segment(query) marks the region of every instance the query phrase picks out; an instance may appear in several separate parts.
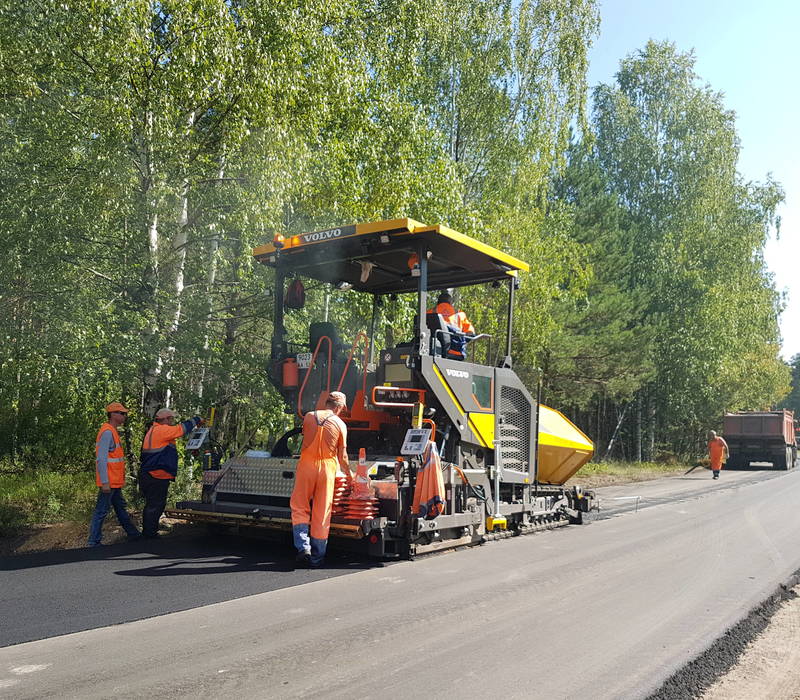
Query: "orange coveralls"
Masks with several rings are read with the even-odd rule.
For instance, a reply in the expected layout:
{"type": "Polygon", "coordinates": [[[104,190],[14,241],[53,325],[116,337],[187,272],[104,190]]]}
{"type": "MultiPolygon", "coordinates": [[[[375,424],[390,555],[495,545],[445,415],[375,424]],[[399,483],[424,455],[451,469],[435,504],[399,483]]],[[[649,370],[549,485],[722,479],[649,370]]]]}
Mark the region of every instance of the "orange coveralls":
{"type": "MultiPolygon", "coordinates": [[[[346,459],[346,425],[330,411],[313,411],[306,414],[303,426],[303,445],[295,476],[295,484],[290,501],[295,546],[299,552],[309,552],[313,564],[320,563],[325,553],[329,531],[336,472],[343,453],[346,459]],[[308,538],[310,522],[310,543],[308,538]]],[[[343,467],[349,472],[349,465],[343,467]]]]}
{"type": "Polygon", "coordinates": [[[712,471],[718,471],[722,469],[724,452],[727,444],[723,438],[717,436],[708,442],[708,447],[711,466],[712,471]]]}

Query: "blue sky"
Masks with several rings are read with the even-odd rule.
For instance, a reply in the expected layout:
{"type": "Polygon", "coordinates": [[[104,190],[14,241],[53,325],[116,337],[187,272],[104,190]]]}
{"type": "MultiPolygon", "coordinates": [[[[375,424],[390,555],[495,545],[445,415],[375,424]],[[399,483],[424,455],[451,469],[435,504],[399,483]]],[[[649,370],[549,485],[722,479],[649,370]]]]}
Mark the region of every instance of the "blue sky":
{"type": "Polygon", "coordinates": [[[783,356],[787,360],[800,351],[800,276],[796,271],[800,263],[800,165],[800,49],[800,2],[788,0],[661,0],[600,0],[602,22],[599,37],[590,51],[589,85],[612,82],[623,57],[643,47],[649,39],[673,41],[681,51],[695,50],[696,73],[715,90],[723,93],[726,107],[736,112],[741,147],[739,171],[746,181],[764,181],[768,173],[783,186],[787,200],[779,211],[782,221],[779,241],[773,236],[766,250],[766,258],[778,289],[786,293],[786,308],[782,316],[783,356]]]}

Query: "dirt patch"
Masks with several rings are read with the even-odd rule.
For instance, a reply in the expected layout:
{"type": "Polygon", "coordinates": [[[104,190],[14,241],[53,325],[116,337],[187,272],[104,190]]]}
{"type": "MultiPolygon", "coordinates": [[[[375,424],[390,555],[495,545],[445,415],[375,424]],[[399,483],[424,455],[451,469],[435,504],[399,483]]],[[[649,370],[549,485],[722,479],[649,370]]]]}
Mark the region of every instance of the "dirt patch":
{"type": "MultiPolygon", "coordinates": [[[[66,522],[38,525],[25,528],[15,536],[0,538],[0,556],[8,556],[33,552],[82,548],[87,546],[89,522],[66,522]]],[[[126,533],[111,515],[103,525],[103,544],[114,544],[126,541],[126,533]]],[[[167,536],[184,532],[186,528],[195,527],[178,520],[163,517],[160,526],[160,533],[167,536]]],[[[131,513],[134,524],[140,524],[137,514],[131,513]]]]}

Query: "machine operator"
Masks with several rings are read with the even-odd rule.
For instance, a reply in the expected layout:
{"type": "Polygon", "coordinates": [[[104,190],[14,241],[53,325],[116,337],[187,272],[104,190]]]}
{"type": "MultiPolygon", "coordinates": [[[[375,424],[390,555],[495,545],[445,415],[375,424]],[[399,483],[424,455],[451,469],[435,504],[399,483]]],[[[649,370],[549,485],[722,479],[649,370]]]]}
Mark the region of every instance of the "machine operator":
{"type": "Polygon", "coordinates": [[[441,315],[448,326],[452,330],[450,344],[447,354],[449,359],[466,360],[466,352],[467,338],[475,335],[475,328],[463,310],[456,311],[452,303],[452,295],[446,291],[439,293],[436,306],[431,312],[441,315]]]}

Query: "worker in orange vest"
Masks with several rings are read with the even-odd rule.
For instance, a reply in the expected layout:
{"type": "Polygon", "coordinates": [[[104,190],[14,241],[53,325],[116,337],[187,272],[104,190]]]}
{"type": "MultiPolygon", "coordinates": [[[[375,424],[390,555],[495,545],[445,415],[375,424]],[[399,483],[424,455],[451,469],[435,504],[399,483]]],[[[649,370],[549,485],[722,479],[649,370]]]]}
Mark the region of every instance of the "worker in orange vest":
{"type": "Polygon", "coordinates": [[[432,311],[442,316],[446,324],[452,328],[451,341],[447,354],[450,359],[466,360],[466,347],[467,343],[466,336],[475,336],[475,329],[464,311],[457,311],[452,304],[452,297],[449,292],[445,291],[439,294],[436,306],[432,311]]]}
{"type": "Polygon", "coordinates": [[[126,461],[117,429],[126,422],[128,411],[124,405],[118,402],[112,402],[106,406],[107,421],[103,423],[98,432],[95,445],[96,461],[96,483],[99,488],[95,509],[91,521],[88,542],[89,547],[101,546],[103,522],[112,507],[120,524],[130,540],[140,539],[141,534],[132,522],[126,508],[126,503],[121,490],[125,482],[126,461]]]}
{"type": "Polygon", "coordinates": [[[351,483],[352,479],[346,448],[347,428],[339,416],[346,408],[346,397],[342,392],[334,391],[329,394],[324,410],[310,411],[304,416],[302,449],[296,471],[294,488],[290,499],[294,544],[297,550],[296,565],[303,567],[318,567],[322,565],[326,551],[329,532],[336,472],[339,466],[351,483]]]}
{"type": "Polygon", "coordinates": [[[160,518],[166,506],[169,485],[176,478],[178,467],[178,455],[175,440],[189,434],[195,427],[204,421],[199,415],[177,424],[175,412],[167,407],[157,411],[152,425],[145,435],[142,446],[139,481],[140,489],[145,499],[142,520],[142,533],[145,538],[156,538],[160,518]]]}
{"type": "Polygon", "coordinates": [[[714,431],[710,430],[708,436],[708,448],[712,472],[713,472],[713,479],[718,479],[720,471],[723,466],[723,462],[729,458],[729,449],[725,440],[714,431]]]}

